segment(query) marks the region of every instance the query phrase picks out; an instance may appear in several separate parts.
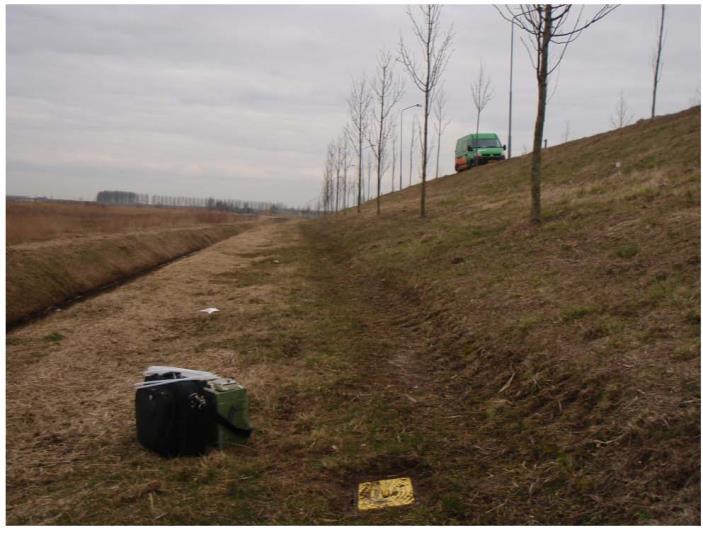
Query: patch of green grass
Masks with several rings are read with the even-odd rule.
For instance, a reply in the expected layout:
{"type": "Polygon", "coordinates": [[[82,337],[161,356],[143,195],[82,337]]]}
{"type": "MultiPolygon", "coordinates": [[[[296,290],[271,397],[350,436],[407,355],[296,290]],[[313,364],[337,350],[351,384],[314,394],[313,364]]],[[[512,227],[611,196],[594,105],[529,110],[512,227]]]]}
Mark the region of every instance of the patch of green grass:
{"type": "Polygon", "coordinates": [[[628,259],[632,258],[639,253],[639,247],[634,244],[625,244],[616,249],[616,254],[619,258],[628,259]]]}
{"type": "Polygon", "coordinates": [[[693,346],[677,346],[673,351],[671,358],[676,361],[688,361],[696,359],[700,354],[700,348],[693,346]]]}
{"type": "Polygon", "coordinates": [[[540,325],[543,320],[542,316],[532,315],[527,316],[523,316],[518,319],[513,326],[512,329],[519,337],[523,338],[540,325]]]}
{"type": "Polygon", "coordinates": [[[688,292],[688,288],[683,282],[680,276],[674,275],[662,281],[655,280],[645,289],[643,302],[649,305],[654,305],[658,303],[668,301],[675,304],[681,304],[682,299],[685,303],[688,292]]]}
{"type": "Polygon", "coordinates": [[[64,339],[64,335],[58,332],[54,331],[44,337],[44,340],[48,342],[57,343],[64,339]]]}
{"type": "Polygon", "coordinates": [[[575,305],[567,308],[562,311],[561,316],[562,321],[567,322],[578,320],[596,312],[596,308],[589,306],[575,305]]]}
{"type": "Polygon", "coordinates": [[[656,199],[659,194],[658,190],[649,186],[647,186],[630,194],[625,197],[626,200],[642,200],[646,202],[650,202],[656,199]]]}
{"type": "Polygon", "coordinates": [[[651,513],[645,510],[642,510],[638,512],[636,516],[638,520],[644,523],[647,523],[651,521],[653,517],[652,517],[651,513]]]}
{"type": "Polygon", "coordinates": [[[440,501],[442,512],[451,517],[456,517],[461,518],[464,516],[465,508],[461,494],[449,492],[451,493],[444,494],[440,499],[440,501]]]}

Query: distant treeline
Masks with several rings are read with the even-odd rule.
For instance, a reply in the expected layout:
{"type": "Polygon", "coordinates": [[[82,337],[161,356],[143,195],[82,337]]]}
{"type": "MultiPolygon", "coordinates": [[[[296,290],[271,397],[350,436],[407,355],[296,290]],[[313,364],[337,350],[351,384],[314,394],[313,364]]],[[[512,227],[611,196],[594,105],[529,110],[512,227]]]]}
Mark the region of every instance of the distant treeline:
{"type": "Polygon", "coordinates": [[[102,191],[97,194],[96,202],[104,204],[139,205],[147,205],[159,207],[178,207],[199,208],[220,211],[249,214],[260,213],[283,214],[317,215],[317,213],[308,207],[302,208],[289,207],[279,203],[273,203],[253,201],[231,200],[226,200],[211,198],[181,197],[161,195],[152,195],[123,191],[102,191]]]}

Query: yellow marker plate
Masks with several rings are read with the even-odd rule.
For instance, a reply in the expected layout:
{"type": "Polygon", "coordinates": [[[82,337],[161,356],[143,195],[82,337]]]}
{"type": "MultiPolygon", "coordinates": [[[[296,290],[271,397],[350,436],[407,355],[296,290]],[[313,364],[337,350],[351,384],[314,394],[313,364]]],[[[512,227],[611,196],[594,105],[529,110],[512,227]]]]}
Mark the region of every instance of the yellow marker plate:
{"type": "Polygon", "coordinates": [[[410,478],[395,478],[370,482],[366,482],[359,484],[358,495],[358,507],[359,511],[370,510],[406,505],[413,503],[414,499],[412,483],[410,478]]]}

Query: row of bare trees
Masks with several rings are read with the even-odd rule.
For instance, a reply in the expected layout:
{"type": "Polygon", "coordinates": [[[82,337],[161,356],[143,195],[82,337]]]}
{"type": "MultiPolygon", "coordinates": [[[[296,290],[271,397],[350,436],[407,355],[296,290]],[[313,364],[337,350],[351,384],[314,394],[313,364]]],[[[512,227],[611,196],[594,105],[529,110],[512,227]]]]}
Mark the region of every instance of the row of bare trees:
{"type": "MultiPolygon", "coordinates": [[[[411,81],[421,93],[424,101],[422,122],[418,123],[414,121],[411,128],[408,183],[412,186],[414,147],[419,142],[421,192],[420,199],[420,213],[423,218],[426,213],[426,186],[428,165],[432,145],[429,136],[429,128],[433,125],[437,139],[437,162],[434,174],[439,175],[439,161],[441,137],[449,122],[445,110],[446,103],[443,91],[436,92],[451,52],[452,31],[442,31],[440,25],[441,5],[418,6],[417,14],[408,7],[407,12],[412,25],[414,41],[419,50],[419,61],[401,36],[397,55],[385,49],[377,55],[375,74],[370,81],[363,77],[353,81],[350,95],[347,101],[349,120],[343,131],[346,158],[352,150],[356,161],[349,166],[356,166],[356,200],[357,212],[361,211],[362,195],[363,152],[365,148],[370,148],[375,166],[376,212],[380,215],[382,178],[392,166],[391,190],[395,189],[396,138],[396,109],[406,89],[394,69],[397,60],[402,64],[411,81]],[[432,116],[434,125],[430,124],[432,116]]],[[[323,179],[322,204],[326,212],[339,211],[340,205],[335,201],[340,194],[346,199],[345,188],[349,187],[346,174],[341,182],[337,173],[339,157],[335,151],[328,148],[323,179]]],[[[403,189],[402,160],[399,176],[399,188],[403,189]]],[[[366,189],[370,196],[370,183],[366,189]]],[[[403,150],[401,133],[401,151],[403,150]]]]}
{"type": "MultiPolygon", "coordinates": [[[[593,15],[585,17],[584,8],[568,4],[538,4],[496,7],[501,16],[524,32],[528,38],[525,43],[537,78],[538,97],[533,139],[531,174],[531,221],[538,224],[541,220],[541,152],[546,113],[549,78],[559,66],[569,45],[587,28],[614,10],[616,6],[608,5],[598,7],[593,15]]],[[[408,77],[421,95],[423,115],[418,138],[420,149],[420,217],[426,217],[426,187],[428,162],[430,151],[429,140],[430,118],[434,117],[438,159],[442,133],[448,122],[445,114],[443,93],[440,89],[441,79],[450,57],[453,31],[441,29],[441,5],[425,5],[406,9],[411,23],[413,47],[401,36],[397,59],[403,66],[408,77]]],[[[371,83],[363,79],[354,81],[348,103],[349,123],[344,129],[343,144],[349,143],[354,152],[357,167],[356,202],[359,212],[362,198],[362,158],[364,149],[367,144],[372,150],[376,165],[376,212],[380,215],[381,199],[381,178],[388,167],[387,154],[388,141],[392,138],[394,118],[393,111],[403,94],[403,86],[397,82],[393,67],[393,53],[385,51],[378,55],[375,75],[371,83]]],[[[336,150],[329,148],[326,161],[322,197],[325,211],[339,210],[339,194],[346,198],[346,171],[340,175],[339,157],[336,150]]],[[[470,89],[476,112],[476,132],[479,130],[481,113],[493,97],[493,89],[482,64],[478,78],[470,89]]],[[[410,159],[411,177],[413,148],[416,129],[412,127],[410,159]]],[[[655,77],[654,99],[659,66],[659,52],[655,77]]],[[[622,111],[622,122],[627,118],[627,111],[622,111]]],[[[400,187],[402,188],[402,162],[400,187]]]]}

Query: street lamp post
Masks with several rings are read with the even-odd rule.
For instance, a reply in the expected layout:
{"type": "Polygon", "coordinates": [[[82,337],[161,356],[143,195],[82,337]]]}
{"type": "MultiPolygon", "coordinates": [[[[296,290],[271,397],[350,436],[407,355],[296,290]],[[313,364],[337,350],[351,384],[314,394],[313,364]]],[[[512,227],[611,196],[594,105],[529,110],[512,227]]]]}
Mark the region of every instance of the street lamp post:
{"type": "Polygon", "coordinates": [[[510,73],[509,106],[509,121],[508,144],[508,159],[511,158],[512,136],[512,97],[513,75],[513,52],[514,30],[514,23],[515,15],[511,19],[511,41],[510,48],[511,46],[510,59],[510,73]]]}
{"type": "Polygon", "coordinates": [[[402,186],[403,156],[403,112],[407,110],[412,108],[421,107],[421,104],[416,104],[407,107],[401,110],[400,115],[401,118],[400,123],[400,163],[399,186],[399,191],[402,190],[402,186]]]}

